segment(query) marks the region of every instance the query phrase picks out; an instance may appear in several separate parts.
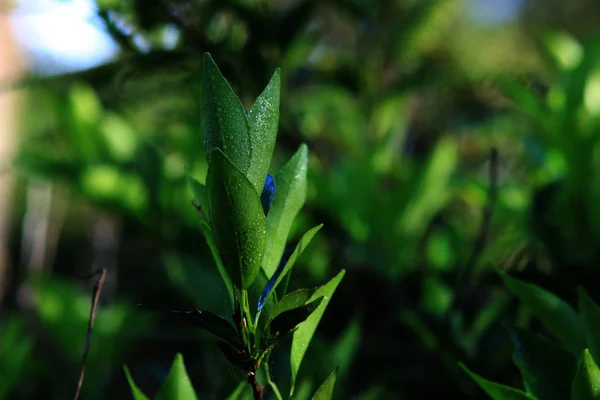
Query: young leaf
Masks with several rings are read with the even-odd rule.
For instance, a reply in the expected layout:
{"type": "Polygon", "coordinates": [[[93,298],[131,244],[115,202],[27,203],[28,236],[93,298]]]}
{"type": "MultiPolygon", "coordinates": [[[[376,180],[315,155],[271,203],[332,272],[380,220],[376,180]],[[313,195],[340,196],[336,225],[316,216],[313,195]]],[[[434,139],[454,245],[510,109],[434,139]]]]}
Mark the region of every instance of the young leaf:
{"type": "Polygon", "coordinates": [[[272,202],[276,187],[276,183],[274,178],[271,174],[267,174],[266,180],[260,197],[264,212],[265,216],[268,215],[272,202]]]}
{"type": "Polygon", "coordinates": [[[272,77],[268,85],[255,101],[249,112],[248,119],[252,151],[251,155],[252,157],[250,167],[247,175],[249,180],[256,188],[260,192],[263,187],[271,161],[276,139],[279,120],[280,88],[280,70],[278,67],[272,77]]]}
{"type": "Polygon", "coordinates": [[[332,279],[326,284],[317,289],[308,301],[324,296],[323,300],[317,309],[294,331],[290,356],[291,376],[290,396],[293,394],[296,377],[301,363],[319,322],[332,296],[345,274],[345,270],[342,270],[332,279]]]}
{"type": "Polygon", "coordinates": [[[155,400],[195,400],[197,398],[188,375],[186,371],[182,355],[178,353],[175,358],[168,375],[156,397],[155,400]]]}
{"type": "Polygon", "coordinates": [[[490,397],[493,400],[536,400],[534,397],[520,390],[497,383],[489,381],[470,371],[466,366],[461,363],[458,364],[490,397]]]}
{"type": "Polygon", "coordinates": [[[298,325],[307,320],[310,316],[316,310],[323,300],[323,297],[320,297],[315,300],[308,303],[308,304],[289,309],[285,309],[275,316],[266,326],[264,330],[264,337],[261,346],[263,352],[269,351],[286,335],[294,330],[298,325]]]}
{"type": "Polygon", "coordinates": [[[587,342],[591,354],[595,360],[600,360],[600,337],[597,336],[600,331],[600,307],[593,301],[582,287],[578,287],[578,306],[580,314],[580,317],[587,342]]]}
{"type": "Polygon", "coordinates": [[[306,198],[306,171],[308,159],[307,147],[303,144],[294,155],[281,169],[276,175],[275,179],[277,183],[277,190],[274,196],[272,205],[267,218],[267,238],[265,250],[262,262],[263,268],[267,276],[272,276],[275,272],[283,253],[289,232],[292,224],[297,214],[303,205],[306,198]]]}
{"type": "Polygon", "coordinates": [[[584,349],[583,356],[579,364],[578,370],[572,385],[571,394],[571,400],[596,400],[600,399],[600,370],[594,361],[588,349],[584,349]]]}
{"type": "Polygon", "coordinates": [[[338,369],[337,366],[329,376],[317,390],[311,400],[332,400],[333,396],[338,369]]]}
{"type": "Polygon", "coordinates": [[[268,299],[272,291],[277,288],[277,287],[286,275],[290,272],[296,261],[313,238],[323,225],[321,224],[307,231],[302,237],[295,248],[292,254],[288,257],[284,254],[281,259],[280,264],[275,272],[268,282],[259,298],[258,305],[258,310],[260,311],[268,299]]]}
{"type": "Polygon", "coordinates": [[[576,356],[585,348],[585,340],[582,327],[579,319],[576,313],[571,306],[553,294],[535,285],[523,282],[504,273],[500,272],[501,277],[509,290],[520,299],[522,303],[530,309],[533,314],[541,321],[551,334],[555,336],[564,346],[571,353],[576,356]]]}
{"type": "Polygon", "coordinates": [[[207,183],[209,194],[209,205],[212,230],[224,266],[235,285],[243,289],[250,287],[260,271],[263,254],[265,246],[266,222],[259,196],[245,176],[228,158],[220,149],[213,149],[208,170],[207,183]]]}
{"type": "Polygon", "coordinates": [[[514,328],[513,333],[513,339],[515,346],[515,350],[513,354],[513,360],[520,370],[527,391],[540,400],[560,400],[570,398],[571,384],[576,371],[577,361],[568,351],[540,336],[522,329],[514,328]]]}
{"type": "Polygon", "coordinates": [[[130,387],[132,392],[133,398],[135,400],[149,400],[147,396],[143,393],[135,383],[127,366],[124,366],[124,371],[130,387]]]}
{"type": "Polygon", "coordinates": [[[204,140],[207,159],[211,161],[212,151],[215,147],[221,149],[231,161],[235,165],[245,174],[248,172],[251,162],[252,146],[250,138],[248,123],[243,106],[209,54],[204,53],[203,66],[201,127],[204,140]]]}

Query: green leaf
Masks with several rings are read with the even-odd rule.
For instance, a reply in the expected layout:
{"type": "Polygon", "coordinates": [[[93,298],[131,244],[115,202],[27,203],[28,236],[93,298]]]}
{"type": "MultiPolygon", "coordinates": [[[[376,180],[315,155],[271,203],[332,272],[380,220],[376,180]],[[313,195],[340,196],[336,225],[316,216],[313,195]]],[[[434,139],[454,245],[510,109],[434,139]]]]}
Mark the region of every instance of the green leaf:
{"type": "Polygon", "coordinates": [[[280,89],[280,70],[278,67],[272,77],[268,85],[255,101],[249,113],[248,118],[250,134],[250,139],[252,148],[250,169],[247,174],[249,180],[255,187],[257,191],[261,194],[270,165],[275,144],[277,134],[279,119],[280,89]]]}
{"type": "Polygon", "coordinates": [[[266,326],[263,332],[263,341],[261,348],[263,352],[269,351],[286,335],[291,332],[301,323],[307,320],[312,313],[316,310],[323,300],[323,296],[306,304],[302,303],[298,305],[299,299],[304,296],[299,296],[300,298],[285,302],[285,304],[274,317],[266,326]]]}
{"type": "Polygon", "coordinates": [[[209,311],[201,311],[197,310],[190,315],[190,323],[194,325],[195,327],[206,330],[216,336],[226,341],[236,347],[241,348],[242,346],[241,340],[235,328],[227,321],[209,311]]]}
{"type": "Polygon", "coordinates": [[[207,183],[209,194],[209,205],[212,230],[218,250],[224,266],[235,285],[243,289],[248,289],[259,274],[265,245],[266,222],[259,196],[245,176],[228,158],[220,149],[213,149],[208,170],[207,183]]]}
{"type": "Polygon", "coordinates": [[[576,371],[577,361],[571,354],[561,347],[536,334],[514,327],[513,334],[513,339],[515,346],[515,350],[513,354],[513,360],[520,370],[527,391],[540,400],[560,400],[570,398],[571,384],[576,371]]]}
{"type": "Polygon", "coordinates": [[[124,371],[130,387],[131,389],[134,400],[149,400],[147,396],[143,393],[135,383],[127,366],[124,366],[124,371]]]}
{"type": "Polygon", "coordinates": [[[558,339],[570,353],[577,357],[585,347],[585,340],[582,327],[579,319],[576,313],[571,306],[553,294],[535,285],[523,282],[500,271],[500,275],[508,289],[519,298],[522,303],[541,321],[548,331],[558,339]]]}
{"type": "Polygon", "coordinates": [[[320,287],[316,290],[308,301],[312,301],[317,298],[324,296],[323,300],[317,309],[310,316],[306,321],[299,325],[298,329],[294,332],[293,337],[290,359],[291,373],[291,382],[290,395],[293,394],[295,382],[299,368],[312,338],[330,300],[332,296],[345,274],[345,270],[342,270],[332,279],[326,284],[320,287]]]}
{"type": "Polygon", "coordinates": [[[337,366],[329,376],[317,390],[311,400],[330,400],[333,398],[333,394],[335,386],[337,373],[338,371],[337,366]]]}
{"type": "Polygon", "coordinates": [[[306,305],[316,290],[316,288],[308,289],[310,288],[303,288],[290,293],[284,297],[278,302],[274,306],[272,311],[270,320],[271,320],[278,315],[286,311],[306,305]]]}
{"type": "Polygon", "coordinates": [[[248,123],[243,107],[239,99],[234,93],[227,81],[223,76],[210,55],[205,52],[203,64],[202,102],[201,127],[204,139],[207,160],[211,161],[213,148],[219,148],[245,175],[249,169],[251,162],[252,146],[250,138],[248,123]]]}
{"type": "Polygon", "coordinates": [[[267,238],[265,250],[262,262],[263,268],[267,276],[271,277],[275,272],[283,254],[289,232],[293,222],[296,216],[304,204],[306,197],[306,176],[308,157],[308,153],[307,146],[303,144],[294,155],[281,169],[275,176],[277,186],[269,213],[267,217],[267,238]]]}
{"type": "Polygon", "coordinates": [[[600,307],[593,301],[582,287],[578,287],[578,305],[580,314],[580,318],[588,347],[590,352],[595,360],[600,360],[600,337],[597,336],[600,331],[600,307]]]}
{"type": "Polygon", "coordinates": [[[197,398],[190,380],[185,368],[183,357],[179,352],[175,358],[168,375],[156,397],[155,400],[193,400],[197,398]]]}
{"type": "Polygon", "coordinates": [[[466,366],[459,362],[459,366],[491,397],[492,400],[536,400],[534,397],[520,390],[497,383],[489,381],[470,371],[466,366]]]}
{"type": "MultiPolygon", "coordinates": [[[[274,292],[280,283],[292,269],[296,261],[300,256],[311,241],[318,231],[322,228],[323,224],[321,224],[306,232],[302,237],[296,246],[293,252],[289,257],[281,271],[276,271],[274,276],[270,279],[268,285],[274,278],[275,280],[274,284],[270,287],[266,293],[266,297],[261,301],[267,301],[269,298],[271,293],[274,292]]],[[[262,297],[259,298],[259,302],[262,297]]]]}
{"type": "Polygon", "coordinates": [[[238,385],[234,391],[225,399],[228,400],[242,400],[250,398],[252,395],[249,393],[250,387],[247,382],[243,379],[238,385]]]}
{"type": "Polygon", "coordinates": [[[244,351],[240,351],[234,348],[230,345],[228,343],[220,341],[216,343],[220,350],[227,359],[230,362],[245,371],[250,371],[253,367],[254,363],[251,357],[244,351]]]}
{"type": "Polygon", "coordinates": [[[188,185],[194,196],[195,201],[201,208],[204,214],[201,215],[208,217],[210,214],[207,194],[206,187],[199,182],[192,176],[188,174],[187,177],[188,185]]]}
{"type": "Polygon", "coordinates": [[[596,400],[600,399],[600,371],[597,365],[594,361],[588,349],[585,349],[581,360],[579,364],[578,370],[572,385],[571,394],[571,400],[596,400]]]}

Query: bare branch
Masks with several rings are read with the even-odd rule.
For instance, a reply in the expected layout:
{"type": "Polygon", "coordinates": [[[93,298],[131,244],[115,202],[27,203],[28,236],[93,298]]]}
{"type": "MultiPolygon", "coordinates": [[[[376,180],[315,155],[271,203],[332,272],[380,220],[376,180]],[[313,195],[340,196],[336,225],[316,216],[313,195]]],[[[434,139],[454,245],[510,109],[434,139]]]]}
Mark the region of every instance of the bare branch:
{"type": "Polygon", "coordinates": [[[97,280],[93,288],[92,302],[85,343],[82,358],[80,374],[75,395],[74,400],[78,399],[81,389],[84,377],[87,356],[90,348],[92,330],[94,325],[99,296],[107,274],[107,270],[104,268],[93,273],[91,276],[99,275],[97,280]]]}

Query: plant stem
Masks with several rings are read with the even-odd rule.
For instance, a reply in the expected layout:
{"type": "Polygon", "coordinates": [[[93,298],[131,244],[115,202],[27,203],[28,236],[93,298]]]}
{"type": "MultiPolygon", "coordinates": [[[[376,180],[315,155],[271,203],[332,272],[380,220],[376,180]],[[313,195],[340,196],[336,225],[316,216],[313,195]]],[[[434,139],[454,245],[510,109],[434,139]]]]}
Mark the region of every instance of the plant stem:
{"type": "Polygon", "coordinates": [[[240,301],[241,305],[242,313],[246,322],[246,329],[248,341],[248,346],[249,346],[248,350],[250,353],[253,345],[254,333],[254,326],[252,316],[250,310],[249,303],[248,294],[247,290],[241,290],[241,296],[240,301]]]}
{"type": "Polygon", "coordinates": [[[269,385],[273,391],[275,395],[278,400],[283,400],[283,398],[276,384],[272,379],[269,366],[269,357],[268,354],[264,362],[265,374],[269,385]]]}
{"type": "Polygon", "coordinates": [[[251,386],[253,390],[253,396],[255,400],[263,400],[264,387],[260,385],[259,384],[256,378],[256,373],[254,372],[248,372],[247,376],[247,380],[248,382],[251,386]]]}

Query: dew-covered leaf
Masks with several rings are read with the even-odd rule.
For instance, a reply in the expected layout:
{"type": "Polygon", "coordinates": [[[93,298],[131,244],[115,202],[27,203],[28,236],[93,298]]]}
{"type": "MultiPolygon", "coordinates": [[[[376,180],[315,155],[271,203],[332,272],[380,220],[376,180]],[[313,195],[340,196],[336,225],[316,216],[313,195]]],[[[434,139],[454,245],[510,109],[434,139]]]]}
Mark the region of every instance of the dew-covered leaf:
{"type": "Polygon", "coordinates": [[[280,88],[280,69],[277,68],[267,86],[255,101],[248,114],[248,119],[251,144],[252,148],[250,168],[247,174],[248,178],[258,191],[262,190],[271,161],[276,139],[279,120],[280,88]]]}
{"type": "Polygon", "coordinates": [[[218,148],[246,175],[251,165],[252,150],[248,122],[243,106],[218,68],[210,54],[205,53],[203,63],[201,128],[204,140],[207,159],[210,161],[212,150],[218,148]]]}
{"type": "Polygon", "coordinates": [[[293,222],[296,216],[302,207],[306,198],[306,174],[308,158],[308,153],[306,145],[302,145],[295,154],[281,169],[275,176],[277,187],[269,213],[267,217],[267,240],[262,265],[267,276],[271,277],[275,272],[285,248],[288,235],[293,222]]]}
{"type": "Polygon", "coordinates": [[[234,284],[243,289],[250,287],[260,271],[265,245],[266,221],[259,196],[245,176],[228,158],[220,149],[213,149],[208,170],[207,185],[209,197],[210,220],[215,241],[223,264],[234,284]]]}

